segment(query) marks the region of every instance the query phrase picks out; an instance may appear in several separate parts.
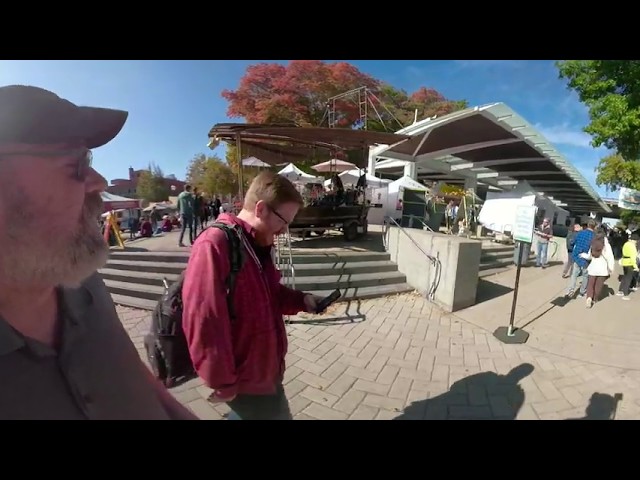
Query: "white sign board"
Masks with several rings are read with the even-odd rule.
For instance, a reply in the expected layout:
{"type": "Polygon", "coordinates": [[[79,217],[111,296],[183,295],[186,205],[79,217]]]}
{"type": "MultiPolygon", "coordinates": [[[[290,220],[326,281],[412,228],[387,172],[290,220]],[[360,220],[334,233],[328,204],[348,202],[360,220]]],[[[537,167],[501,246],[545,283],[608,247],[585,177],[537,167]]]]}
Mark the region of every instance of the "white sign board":
{"type": "Polygon", "coordinates": [[[638,211],[640,210],[640,191],[622,187],[619,192],[618,207],[624,209],[638,211]]]}
{"type": "Polygon", "coordinates": [[[518,242],[522,242],[531,244],[533,240],[533,235],[535,224],[536,206],[520,205],[516,209],[516,213],[513,232],[513,239],[518,242]]]}

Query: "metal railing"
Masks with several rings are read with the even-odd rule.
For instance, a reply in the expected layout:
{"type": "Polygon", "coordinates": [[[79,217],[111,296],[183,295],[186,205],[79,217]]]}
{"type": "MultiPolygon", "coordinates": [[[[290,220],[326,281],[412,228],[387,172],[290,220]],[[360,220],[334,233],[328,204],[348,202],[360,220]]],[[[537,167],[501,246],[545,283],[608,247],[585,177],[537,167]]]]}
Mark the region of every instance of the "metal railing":
{"type": "MultiPolygon", "coordinates": [[[[292,252],[290,231],[287,227],[287,231],[283,234],[277,236],[276,242],[276,258],[275,260],[276,266],[281,273],[284,285],[294,289],[296,288],[295,265],[294,267],[292,252]]],[[[289,325],[291,323],[291,319],[289,315],[286,315],[284,319],[285,325],[289,325]]]]}
{"type": "Polygon", "coordinates": [[[409,234],[396,220],[389,216],[385,216],[383,224],[383,242],[385,250],[389,251],[388,233],[390,224],[394,224],[403,234],[407,236],[416,247],[421,252],[425,255],[435,269],[432,282],[426,296],[429,300],[433,301],[435,297],[435,293],[439,285],[442,267],[441,263],[437,254],[434,256],[426,252],[409,234]]]}
{"type": "Polygon", "coordinates": [[[413,215],[409,215],[409,228],[413,228],[413,222],[416,221],[422,224],[427,230],[435,233],[433,229],[422,219],[413,215]]]}
{"type": "Polygon", "coordinates": [[[296,287],[295,267],[293,261],[291,242],[291,237],[288,228],[285,233],[277,236],[276,260],[275,258],[276,266],[281,273],[285,285],[295,289],[296,287]]]}

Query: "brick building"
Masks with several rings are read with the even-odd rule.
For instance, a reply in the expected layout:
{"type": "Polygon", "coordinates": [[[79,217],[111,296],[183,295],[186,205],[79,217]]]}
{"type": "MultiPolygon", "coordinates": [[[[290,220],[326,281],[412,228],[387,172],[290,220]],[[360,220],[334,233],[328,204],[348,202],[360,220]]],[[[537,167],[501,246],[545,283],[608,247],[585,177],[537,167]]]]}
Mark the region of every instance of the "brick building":
{"type": "MultiPolygon", "coordinates": [[[[118,195],[130,198],[137,198],[137,183],[141,173],[147,170],[144,169],[135,170],[131,166],[129,169],[129,179],[113,179],[110,186],[107,187],[107,192],[118,195]]],[[[186,183],[177,179],[172,174],[164,178],[165,183],[169,190],[171,196],[175,196],[182,192],[186,183]]]]}

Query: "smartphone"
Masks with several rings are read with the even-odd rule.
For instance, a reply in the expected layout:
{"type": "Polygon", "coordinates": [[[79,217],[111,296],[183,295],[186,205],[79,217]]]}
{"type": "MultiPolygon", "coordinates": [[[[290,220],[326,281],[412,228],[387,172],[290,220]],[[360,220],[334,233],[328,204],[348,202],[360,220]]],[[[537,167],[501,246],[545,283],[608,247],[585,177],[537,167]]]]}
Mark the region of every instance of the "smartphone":
{"type": "Polygon", "coordinates": [[[341,293],[339,289],[336,289],[328,296],[322,299],[318,304],[316,309],[316,313],[321,313],[325,310],[332,304],[338,300],[341,296],[341,293]]]}

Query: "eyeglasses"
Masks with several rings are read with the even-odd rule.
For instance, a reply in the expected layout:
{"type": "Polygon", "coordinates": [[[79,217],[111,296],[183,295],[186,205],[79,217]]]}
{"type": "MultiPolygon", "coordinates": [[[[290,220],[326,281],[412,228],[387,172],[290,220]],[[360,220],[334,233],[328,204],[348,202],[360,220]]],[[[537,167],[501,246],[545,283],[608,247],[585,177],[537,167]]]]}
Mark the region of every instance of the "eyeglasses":
{"type": "Polygon", "coordinates": [[[287,226],[289,226],[290,222],[288,221],[279,214],[276,209],[268,205],[267,205],[269,209],[270,210],[287,226]]]}
{"type": "Polygon", "coordinates": [[[93,154],[91,150],[83,148],[79,149],[61,150],[54,151],[10,152],[4,152],[0,151],[0,156],[28,156],[51,158],[62,158],[66,157],[73,158],[77,164],[76,173],[76,179],[83,182],[86,178],[89,170],[92,166],[93,158],[93,154]]]}

